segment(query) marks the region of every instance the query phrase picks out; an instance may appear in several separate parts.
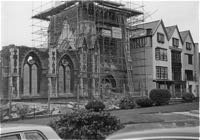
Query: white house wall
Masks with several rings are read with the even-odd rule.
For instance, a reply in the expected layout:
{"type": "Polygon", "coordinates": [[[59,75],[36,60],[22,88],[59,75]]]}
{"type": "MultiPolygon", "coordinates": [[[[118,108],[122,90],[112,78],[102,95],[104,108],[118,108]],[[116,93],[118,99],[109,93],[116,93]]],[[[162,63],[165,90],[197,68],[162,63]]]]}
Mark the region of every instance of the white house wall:
{"type": "Polygon", "coordinates": [[[179,39],[179,47],[177,48],[182,49],[183,45],[182,44],[181,39],[178,32],[177,28],[176,28],[172,36],[169,41],[169,46],[173,46],[173,38],[175,38],[179,39]]]}
{"type": "MultiPolygon", "coordinates": [[[[173,38],[175,38],[179,39],[179,47],[177,48],[182,49],[183,47],[183,45],[180,37],[178,31],[176,27],[175,30],[172,36],[169,41],[169,46],[172,46],[173,48],[173,38]]],[[[184,70],[182,65],[181,72],[181,77],[183,81],[184,79],[183,80],[184,77],[184,70]]],[[[183,60],[182,53],[184,52],[181,52],[181,62],[183,62],[183,60]]]]}
{"type": "MultiPolygon", "coordinates": [[[[182,57],[183,57],[182,65],[184,73],[184,75],[183,79],[185,79],[185,70],[192,70],[193,72],[193,76],[195,76],[195,64],[196,66],[195,61],[196,63],[195,59],[196,57],[194,51],[195,53],[195,51],[194,45],[190,36],[188,35],[184,42],[183,49],[182,57]],[[184,54],[191,54],[193,55],[192,60],[192,64],[188,64],[188,57],[184,54]],[[186,50],[186,42],[192,43],[191,44],[191,50],[186,50]]],[[[198,95],[197,91],[198,92],[197,88],[198,82],[194,80],[192,81],[186,81],[186,91],[189,92],[189,85],[192,85],[192,93],[196,96],[198,95]]]]}
{"type": "MultiPolygon", "coordinates": [[[[183,57],[182,61],[182,65],[184,73],[186,69],[189,70],[193,70],[194,73],[194,46],[192,42],[192,40],[189,35],[188,35],[185,41],[184,42],[182,52],[182,59],[183,57]],[[188,64],[188,59],[186,55],[184,54],[192,54],[193,55],[192,60],[193,64],[191,65],[192,64],[188,64]],[[191,43],[192,47],[192,49],[190,50],[186,50],[186,42],[187,42],[191,43]]],[[[183,79],[184,78],[185,80],[185,74],[184,75],[183,79]]]]}
{"type": "Polygon", "coordinates": [[[196,78],[195,76],[196,84],[196,89],[197,87],[196,91],[197,89],[196,96],[199,96],[199,91],[200,93],[199,87],[200,89],[199,77],[200,79],[199,70],[199,45],[197,44],[195,44],[195,48],[194,55],[195,53],[194,57],[195,61],[194,59],[194,68],[195,74],[196,78]]]}
{"type": "Polygon", "coordinates": [[[169,43],[167,37],[161,24],[160,24],[155,34],[153,35],[152,40],[152,44],[153,44],[152,48],[152,52],[153,60],[152,58],[153,64],[153,79],[156,79],[156,66],[159,66],[168,67],[168,80],[172,80],[172,76],[171,61],[171,52],[170,52],[171,50],[169,48],[169,43]],[[158,47],[162,48],[167,49],[167,61],[164,61],[156,60],[155,55],[155,48],[158,47]],[[165,34],[164,35],[164,39],[165,39],[164,43],[158,43],[157,40],[157,34],[158,32],[161,33],[165,34]]]}

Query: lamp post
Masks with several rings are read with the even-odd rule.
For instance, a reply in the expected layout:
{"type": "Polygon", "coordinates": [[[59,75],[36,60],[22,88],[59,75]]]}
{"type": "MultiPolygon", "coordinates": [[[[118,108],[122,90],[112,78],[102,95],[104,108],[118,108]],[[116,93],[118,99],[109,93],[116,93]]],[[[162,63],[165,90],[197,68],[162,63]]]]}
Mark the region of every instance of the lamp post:
{"type": "Polygon", "coordinates": [[[50,114],[50,87],[51,89],[50,84],[51,86],[50,81],[51,80],[49,76],[48,89],[48,114],[50,114]]]}
{"type": "Polygon", "coordinates": [[[12,106],[12,100],[13,90],[13,86],[10,86],[9,99],[9,120],[11,118],[12,106]]]}
{"type": "Polygon", "coordinates": [[[78,111],[79,109],[80,97],[80,85],[78,83],[77,88],[78,86],[77,91],[78,89],[77,96],[78,107],[78,111]]]}

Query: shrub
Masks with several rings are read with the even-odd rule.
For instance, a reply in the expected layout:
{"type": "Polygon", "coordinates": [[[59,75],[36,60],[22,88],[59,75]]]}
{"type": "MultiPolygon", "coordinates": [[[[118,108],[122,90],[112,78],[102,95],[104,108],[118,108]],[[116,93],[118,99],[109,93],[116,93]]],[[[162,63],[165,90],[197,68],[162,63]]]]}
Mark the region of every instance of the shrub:
{"type": "Polygon", "coordinates": [[[171,94],[170,94],[169,90],[163,89],[154,89],[150,91],[150,98],[155,104],[156,105],[164,105],[169,104],[170,98],[171,98],[171,94]]]}
{"type": "Polygon", "coordinates": [[[119,105],[120,109],[131,109],[135,108],[136,105],[135,102],[134,98],[132,97],[127,96],[127,97],[122,98],[120,101],[119,105]]]}
{"type": "Polygon", "coordinates": [[[183,101],[188,102],[192,102],[195,98],[195,96],[191,93],[185,92],[187,93],[183,93],[182,97],[183,101]]]}
{"type": "Polygon", "coordinates": [[[146,97],[140,97],[142,98],[138,98],[136,101],[137,105],[139,105],[141,107],[149,107],[153,106],[153,102],[150,98],[146,97]]]}
{"type": "Polygon", "coordinates": [[[103,112],[105,111],[99,112],[93,112],[85,110],[79,111],[76,111],[69,114],[69,113],[62,116],[57,120],[55,120],[50,123],[50,125],[58,134],[62,139],[104,139],[106,135],[110,134],[117,130],[118,130],[123,127],[122,126],[118,118],[114,116],[113,116],[108,112],[103,112]]]}
{"type": "Polygon", "coordinates": [[[91,110],[96,112],[101,111],[104,109],[105,109],[105,107],[104,103],[100,102],[102,101],[92,100],[94,101],[89,101],[85,106],[85,107],[87,110],[91,110]]]}
{"type": "Polygon", "coordinates": [[[23,121],[23,118],[24,120],[26,116],[29,110],[29,109],[28,105],[21,105],[18,109],[18,113],[23,121]]]}

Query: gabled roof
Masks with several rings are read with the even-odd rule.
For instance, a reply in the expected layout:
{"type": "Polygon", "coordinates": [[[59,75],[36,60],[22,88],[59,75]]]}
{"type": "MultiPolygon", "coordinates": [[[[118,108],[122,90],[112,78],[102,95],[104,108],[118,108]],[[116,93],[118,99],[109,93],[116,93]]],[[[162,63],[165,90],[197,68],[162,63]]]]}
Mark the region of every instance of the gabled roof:
{"type": "MultiPolygon", "coordinates": [[[[152,30],[151,35],[154,35],[156,32],[160,24],[161,24],[166,35],[167,37],[168,35],[163,22],[162,20],[157,20],[155,21],[149,22],[136,25],[130,28],[130,30],[133,29],[133,30],[142,29],[151,29],[152,30]]],[[[142,34],[141,36],[143,36],[142,34]]],[[[167,38],[168,40],[168,37],[167,38]]]]}
{"type": "Polygon", "coordinates": [[[181,32],[180,33],[181,37],[183,41],[185,41],[188,34],[188,31],[183,31],[181,32]]]}
{"type": "Polygon", "coordinates": [[[172,26],[170,26],[166,27],[166,30],[168,35],[168,39],[172,39],[171,38],[176,28],[176,25],[172,26]]]}
{"type": "Polygon", "coordinates": [[[158,21],[154,21],[140,24],[133,26],[132,29],[140,29],[138,28],[145,29],[151,29],[153,34],[156,30],[161,20],[156,20],[158,21]]]}
{"type": "Polygon", "coordinates": [[[168,40],[170,40],[176,28],[178,32],[178,33],[182,43],[183,43],[183,41],[180,33],[177,25],[172,25],[174,26],[170,26],[166,27],[166,29],[168,36],[168,40]]]}
{"type": "Polygon", "coordinates": [[[188,35],[191,37],[192,43],[194,43],[192,36],[190,32],[190,30],[188,30],[180,32],[181,37],[183,42],[185,42],[186,39],[188,35]]]}

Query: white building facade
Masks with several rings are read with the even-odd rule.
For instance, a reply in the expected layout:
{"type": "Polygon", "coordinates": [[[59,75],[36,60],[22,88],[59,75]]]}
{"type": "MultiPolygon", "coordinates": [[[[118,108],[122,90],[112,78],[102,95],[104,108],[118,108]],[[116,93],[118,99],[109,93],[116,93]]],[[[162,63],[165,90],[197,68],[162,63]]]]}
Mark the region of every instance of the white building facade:
{"type": "Polygon", "coordinates": [[[190,31],[180,32],[177,25],[165,27],[162,20],[155,21],[136,25],[129,29],[130,31],[130,53],[132,60],[132,68],[134,88],[138,91],[142,89],[146,92],[146,96],[152,89],[159,88],[164,89],[168,89],[172,93],[172,97],[176,98],[180,98],[184,92],[190,92],[197,96],[199,91],[199,83],[197,79],[199,79],[199,75],[198,73],[199,69],[198,52],[198,44],[194,44],[190,31]]]}

